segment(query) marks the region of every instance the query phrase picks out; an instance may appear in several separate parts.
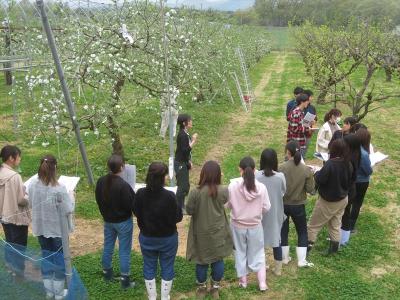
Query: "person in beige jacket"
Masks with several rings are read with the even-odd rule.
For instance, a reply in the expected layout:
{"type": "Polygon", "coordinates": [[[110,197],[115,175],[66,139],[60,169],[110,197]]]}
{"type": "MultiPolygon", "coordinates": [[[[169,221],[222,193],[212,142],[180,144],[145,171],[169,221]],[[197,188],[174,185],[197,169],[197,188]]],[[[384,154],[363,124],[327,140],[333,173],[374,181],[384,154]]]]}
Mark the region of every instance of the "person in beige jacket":
{"type": "Polygon", "coordinates": [[[16,146],[8,145],[1,149],[0,155],[3,163],[0,168],[0,219],[5,235],[6,242],[12,245],[14,249],[8,246],[5,249],[5,259],[7,267],[13,272],[13,274],[19,277],[23,276],[25,265],[23,256],[14,250],[15,248],[20,252],[24,251],[27,244],[28,230],[28,226],[31,220],[28,201],[22,179],[18,172],[14,170],[19,164],[21,160],[21,151],[16,146]]]}

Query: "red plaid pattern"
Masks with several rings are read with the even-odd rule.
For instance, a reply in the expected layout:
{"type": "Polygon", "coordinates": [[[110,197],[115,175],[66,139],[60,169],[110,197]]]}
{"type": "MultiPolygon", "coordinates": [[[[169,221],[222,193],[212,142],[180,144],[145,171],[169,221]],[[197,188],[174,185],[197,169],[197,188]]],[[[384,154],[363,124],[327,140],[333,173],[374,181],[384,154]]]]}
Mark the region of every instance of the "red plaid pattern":
{"type": "Polygon", "coordinates": [[[305,116],[303,111],[299,109],[299,107],[294,108],[289,114],[288,119],[289,124],[288,125],[287,138],[287,142],[291,141],[289,140],[294,140],[298,141],[299,145],[301,148],[305,148],[306,141],[306,137],[309,133],[309,128],[302,125],[302,121],[304,117],[305,116]]]}

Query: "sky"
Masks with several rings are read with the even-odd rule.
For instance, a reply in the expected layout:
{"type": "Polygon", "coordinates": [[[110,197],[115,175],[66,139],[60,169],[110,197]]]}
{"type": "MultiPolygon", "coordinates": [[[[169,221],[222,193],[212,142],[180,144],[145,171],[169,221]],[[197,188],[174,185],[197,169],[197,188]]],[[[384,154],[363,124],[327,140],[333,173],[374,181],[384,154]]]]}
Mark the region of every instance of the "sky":
{"type": "Polygon", "coordinates": [[[206,9],[210,8],[220,10],[226,10],[233,11],[239,9],[245,9],[250,7],[254,4],[254,0],[167,0],[168,6],[179,6],[183,5],[188,6],[193,6],[193,7],[206,9]]]}

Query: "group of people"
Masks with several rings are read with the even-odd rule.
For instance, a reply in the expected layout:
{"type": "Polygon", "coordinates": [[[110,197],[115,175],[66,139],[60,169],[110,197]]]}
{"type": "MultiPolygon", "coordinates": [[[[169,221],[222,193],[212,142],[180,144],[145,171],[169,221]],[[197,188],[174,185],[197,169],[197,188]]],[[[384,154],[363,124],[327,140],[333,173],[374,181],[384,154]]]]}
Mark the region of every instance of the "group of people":
{"type": "Polygon", "coordinates": [[[23,254],[26,249],[28,237],[28,227],[31,223],[32,232],[38,239],[44,260],[41,265],[41,270],[46,296],[48,298],[63,299],[65,295],[64,291],[65,279],[65,268],[61,236],[61,226],[58,213],[58,208],[65,214],[72,213],[74,209],[74,201],[64,186],[59,184],[57,180],[57,159],[51,155],[46,155],[39,161],[38,175],[29,185],[29,194],[20,175],[16,170],[21,162],[21,151],[17,146],[7,145],[2,148],[0,154],[2,161],[0,169],[0,221],[3,228],[6,244],[4,248],[6,269],[18,283],[24,279],[25,259],[23,254]]]}
{"type": "MultiPolygon", "coordinates": [[[[219,299],[220,283],[224,275],[224,259],[234,253],[236,271],[240,288],[247,288],[249,273],[255,272],[260,291],[267,291],[265,248],[272,248],[274,260],[273,274],[281,276],[283,266],[291,261],[288,238],[290,217],[294,223],[297,235],[296,255],[298,267],[313,267],[312,263],[307,260],[307,255],[312,248],[322,227],[328,225],[330,243],[328,254],[335,254],[341,245],[346,245],[355,226],[368,185],[372,170],[369,158],[371,136],[367,128],[352,117],[346,118],[342,129],[337,123],[341,114],[339,110],[333,109],[326,114],[323,126],[319,129],[316,149],[329,153],[329,158],[317,172],[304,163],[305,151],[313,129],[302,125],[302,120],[312,97],[312,92],[296,89],[297,94],[294,105],[288,104],[288,141],[285,147],[285,161],[279,165],[276,150],[269,148],[262,151],[258,171],[253,158],[246,156],[238,162],[239,177],[232,180],[228,186],[222,185],[222,174],[220,166],[216,161],[206,161],[202,167],[198,184],[190,190],[189,171],[192,167],[191,151],[197,140],[197,134],[190,136],[189,131],[194,124],[190,115],[184,114],[178,116],[179,131],[174,166],[177,182],[177,194],[165,188],[169,167],[162,162],[153,162],[149,165],[145,181],[147,186],[134,192],[131,186],[120,177],[124,167],[124,158],[114,153],[107,161],[109,172],[96,182],[95,198],[104,221],[104,248],[102,258],[103,278],[107,281],[114,280],[112,260],[116,239],[119,244],[120,279],[122,288],[130,288],[136,286],[130,277],[133,222],[134,215],[140,230],[139,242],[143,258],[143,274],[149,300],[157,299],[156,279],[158,263],[161,269],[161,300],[169,299],[175,273],[174,266],[178,245],[177,223],[182,221],[184,212],[190,216],[186,255],[187,259],[195,263],[196,295],[200,299],[206,297],[209,292],[213,299],[219,299]],[[305,207],[308,195],[318,192],[318,198],[308,222],[305,207]],[[209,267],[211,269],[210,288],[207,287],[209,267]]],[[[43,281],[47,296],[62,299],[65,271],[62,259],[61,235],[57,214],[57,204],[63,203],[65,211],[73,212],[74,203],[64,186],[58,183],[56,178],[57,160],[51,155],[44,156],[39,164],[38,177],[30,186],[27,195],[21,177],[15,170],[21,160],[21,152],[16,146],[6,146],[0,151],[3,163],[0,169],[0,215],[7,242],[25,247],[27,240],[27,227],[32,220],[32,233],[38,237],[44,256],[50,251],[60,253],[52,258],[57,269],[42,266],[43,281]]],[[[17,274],[23,273],[23,259],[9,259],[13,252],[6,252],[6,261],[10,262],[10,269],[17,274]]],[[[311,113],[317,115],[314,107],[311,113]]]]}

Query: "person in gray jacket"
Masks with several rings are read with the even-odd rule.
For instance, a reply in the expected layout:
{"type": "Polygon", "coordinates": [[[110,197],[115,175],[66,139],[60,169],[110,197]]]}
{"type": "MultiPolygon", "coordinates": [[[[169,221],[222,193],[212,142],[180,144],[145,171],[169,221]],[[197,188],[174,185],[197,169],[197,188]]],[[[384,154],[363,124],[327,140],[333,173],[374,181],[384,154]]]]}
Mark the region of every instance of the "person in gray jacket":
{"type": "Polygon", "coordinates": [[[277,172],[278,164],[277,154],[275,150],[271,149],[266,149],[261,153],[260,164],[260,171],[257,171],[255,178],[266,186],[271,204],[271,209],[263,214],[262,222],[264,233],[264,247],[272,247],[275,261],[275,267],[274,271],[275,275],[280,276],[281,274],[282,262],[281,231],[282,225],[286,217],[284,213],[283,197],[286,191],[286,181],[283,173],[277,172]]]}

